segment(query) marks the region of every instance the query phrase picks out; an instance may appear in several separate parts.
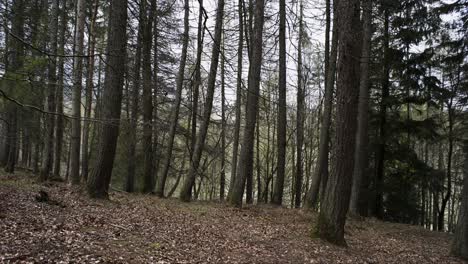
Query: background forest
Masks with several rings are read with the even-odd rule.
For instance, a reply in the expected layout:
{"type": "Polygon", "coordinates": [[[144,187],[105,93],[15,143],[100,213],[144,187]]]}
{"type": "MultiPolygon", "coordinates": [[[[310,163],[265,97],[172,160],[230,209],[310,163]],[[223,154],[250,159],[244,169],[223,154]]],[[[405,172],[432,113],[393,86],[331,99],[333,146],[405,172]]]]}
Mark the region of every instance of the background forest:
{"type": "MultiPolygon", "coordinates": [[[[8,174],[18,169],[33,171],[39,181],[65,181],[74,186],[86,186],[87,193],[94,198],[107,198],[110,191],[140,192],[163,197],[178,197],[183,201],[199,200],[226,201],[231,205],[264,204],[320,210],[318,234],[335,243],[344,244],[344,218],[346,214],[416,225],[432,230],[456,232],[457,220],[467,222],[467,191],[462,192],[467,161],[468,39],[468,0],[348,0],[211,1],[133,0],[106,1],[98,0],[0,0],[0,163],[8,174]]],[[[466,223],[464,241],[457,254],[468,257],[466,223]]]]}

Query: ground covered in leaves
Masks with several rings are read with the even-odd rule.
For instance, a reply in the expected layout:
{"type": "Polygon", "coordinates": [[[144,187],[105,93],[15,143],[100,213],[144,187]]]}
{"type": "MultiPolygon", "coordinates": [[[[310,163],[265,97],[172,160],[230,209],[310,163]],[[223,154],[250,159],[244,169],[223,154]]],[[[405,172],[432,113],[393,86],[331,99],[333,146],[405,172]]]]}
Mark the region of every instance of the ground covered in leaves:
{"type": "Polygon", "coordinates": [[[446,234],[427,231],[419,227],[385,223],[369,219],[348,221],[346,236],[349,248],[341,248],[312,237],[311,228],[316,216],[301,210],[259,207],[236,209],[222,204],[197,202],[186,204],[173,199],[160,199],[147,195],[131,195],[118,192],[112,193],[110,201],[91,201],[86,196],[62,183],[35,184],[29,177],[13,176],[0,176],[0,263],[237,263],[464,263],[460,260],[449,256],[450,237],[446,234]],[[36,197],[41,190],[48,193],[49,201],[39,202],[36,197]]]}

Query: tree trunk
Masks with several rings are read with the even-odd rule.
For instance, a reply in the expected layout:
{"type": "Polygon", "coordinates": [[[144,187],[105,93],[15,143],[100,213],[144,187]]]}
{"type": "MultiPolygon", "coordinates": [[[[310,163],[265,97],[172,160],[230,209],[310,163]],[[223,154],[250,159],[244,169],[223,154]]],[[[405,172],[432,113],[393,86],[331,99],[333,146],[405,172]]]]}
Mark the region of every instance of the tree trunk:
{"type": "Polygon", "coordinates": [[[454,117],[453,100],[452,96],[447,105],[448,115],[448,141],[447,164],[446,172],[447,182],[447,191],[445,195],[442,200],[441,207],[438,216],[438,231],[444,231],[445,225],[444,226],[445,218],[445,212],[446,208],[451,196],[452,192],[452,161],[453,151],[454,137],[453,133],[454,117]]]}
{"type": "MultiPolygon", "coordinates": [[[[143,88],[143,137],[144,159],[144,172],[143,179],[144,177],[143,193],[151,193],[154,187],[153,174],[153,151],[152,146],[153,124],[152,126],[153,118],[152,72],[151,69],[151,56],[153,27],[154,16],[156,5],[155,0],[151,0],[151,5],[147,12],[145,8],[145,14],[143,22],[145,28],[143,34],[143,55],[142,66],[143,88]]],[[[142,1],[146,3],[146,0],[142,1]]]]}
{"type": "Polygon", "coordinates": [[[89,32],[87,67],[86,89],[85,110],[83,126],[83,140],[81,157],[82,163],[82,177],[85,183],[88,177],[89,163],[88,148],[89,142],[90,123],[92,103],[94,84],[94,70],[95,60],[94,56],[95,48],[96,37],[95,30],[99,1],[95,0],[93,11],[91,17],[89,32]]]}
{"type": "Polygon", "coordinates": [[[278,92],[279,96],[278,105],[278,117],[277,121],[278,125],[277,136],[277,146],[278,150],[277,155],[277,175],[274,187],[273,195],[271,203],[277,205],[282,205],[285,174],[286,148],[287,119],[286,117],[287,113],[286,102],[286,75],[287,71],[286,66],[286,4],[285,0],[280,0],[279,3],[279,77],[278,92]]]}
{"type": "Polygon", "coordinates": [[[219,190],[220,190],[220,200],[224,202],[225,196],[225,176],[226,142],[226,127],[225,104],[225,61],[224,50],[225,40],[224,27],[222,32],[223,38],[222,43],[221,70],[221,170],[219,190]]]}
{"type": "MultiPolygon", "coordinates": [[[[56,87],[56,110],[57,114],[55,122],[56,122],[55,129],[55,136],[54,165],[53,174],[55,178],[60,178],[62,156],[63,138],[64,131],[63,104],[64,81],[65,69],[65,62],[64,57],[58,57],[58,83],[56,87]]],[[[58,53],[63,56],[65,52],[65,46],[66,42],[65,37],[67,30],[68,19],[67,12],[67,1],[63,0],[62,3],[60,27],[58,49],[58,53]]]]}
{"type": "Polygon", "coordinates": [[[376,165],[375,188],[375,203],[372,214],[376,217],[382,219],[383,217],[383,187],[384,169],[386,145],[386,132],[387,110],[389,91],[390,58],[389,35],[389,17],[388,10],[384,10],[384,32],[383,44],[384,54],[382,84],[382,96],[380,104],[379,123],[379,136],[376,157],[376,165]]]}
{"type": "Polygon", "coordinates": [[[461,204],[459,208],[458,219],[458,223],[456,229],[454,233],[454,237],[452,245],[452,254],[463,258],[468,260],[468,141],[465,140],[463,147],[464,156],[463,175],[464,180],[463,183],[461,198],[461,204]]]}
{"type": "Polygon", "coordinates": [[[233,183],[237,173],[237,167],[238,153],[240,133],[242,106],[242,73],[244,36],[243,27],[244,27],[243,18],[243,0],[239,0],[238,3],[239,28],[238,45],[237,70],[236,100],[235,105],[235,120],[234,131],[233,148],[231,166],[231,176],[228,197],[232,194],[233,183]]]}
{"type": "Polygon", "coordinates": [[[86,0],[77,0],[77,17],[75,41],[75,49],[73,85],[72,100],[72,118],[71,141],[70,168],[70,177],[72,186],[80,183],[80,156],[81,134],[81,94],[82,86],[83,64],[84,44],[84,31],[86,16],[86,0]]]}
{"type": "Polygon", "coordinates": [[[137,130],[139,126],[137,126],[139,114],[139,106],[140,81],[142,42],[143,38],[144,24],[142,23],[144,14],[144,5],[141,5],[139,15],[140,20],[138,29],[137,38],[135,57],[133,72],[133,84],[131,96],[131,106],[130,129],[128,154],[128,158],[127,175],[125,185],[125,192],[133,192],[135,183],[136,161],[137,130]]]}
{"type": "Polygon", "coordinates": [[[334,164],[332,172],[326,186],[323,203],[322,201],[317,226],[317,234],[328,241],[340,245],[346,245],[344,237],[344,227],[349,204],[349,200],[351,192],[352,176],[349,172],[353,170],[354,162],[354,153],[356,137],[358,96],[359,94],[359,58],[360,50],[359,29],[360,24],[359,7],[359,0],[350,0],[348,1],[339,1],[337,6],[338,24],[340,29],[339,38],[339,55],[337,72],[338,76],[337,81],[337,97],[336,130],[333,149],[334,153],[334,164]]]}
{"type": "Polygon", "coordinates": [[[172,155],[178,123],[181,100],[182,100],[182,92],[183,86],[186,61],[187,57],[187,53],[189,37],[189,4],[188,0],[184,0],[184,28],[183,41],[182,52],[179,67],[176,84],[176,95],[174,104],[171,113],[169,135],[168,143],[167,147],[167,151],[163,165],[163,170],[161,174],[158,178],[158,182],[155,193],[159,197],[164,197],[164,193],[166,181],[169,171],[172,159],[172,155]]]}
{"type": "Polygon", "coordinates": [[[212,57],[208,79],[206,99],[202,122],[199,133],[197,137],[193,153],[188,176],[185,180],[181,191],[180,198],[183,201],[187,202],[191,200],[193,184],[194,185],[200,162],[210,121],[214,95],[219,58],[221,46],[222,30],[224,11],[224,0],[218,0],[218,4],[216,14],[216,19],[214,41],[212,49],[212,57]]]}
{"type": "Polygon", "coordinates": [[[255,134],[255,130],[258,107],[258,101],[260,86],[260,81],[262,58],[263,41],[262,41],[264,18],[264,0],[257,0],[255,6],[255,23],[252,36],[251,37],[251,60],[249,65],[248,88],[248,92],[246,104],[245,128],[244,130],[242,147],[240,155],[239,166],[235,180],[232,193],[230,199],[230,204],[240,207],[241,206],[244,192],[245,181],[252,174],[253,166],[253,150],[255,134]]]}
{"type": "MultiPolygon", "coordinates": [[[[305,206],[308,208],[313,208],[317,206],[319,194],[320,186],[322,186],[322,192],[325,188],[327,179],[328,179],[329,149],[329,133],[331,122],[331,118],[333,98],[333,88],[335,81],[336,63],[338,51],[338,27],[337,23],[338,17],[335,12],[333,19],[333,26],[332,35],[331,52],[328,58],[328,66],[326,74],[324,102],[324,108],[319,138],[319,152],[315,170],[312,176],[312,184],[307,194],[305,206]]],[[[330,4],[328,0],[326,14],[327,18],[326,35],[326,43],[329,43],[330,19],[330,4]]],[[[337,3],[333,1],[333,7],[336,13],[336,7],[337,3]]]]}
{"type": "Polygon", "coordinates": [[[102,126],[100,136],[100,142],[98,156],[96,162],[96,166],[91,173],[87,183],[87,190],[89,195],[93,198],[108,198],[108,189],[112,172],[119,130],[122,95],[122,89],[124,82],[127,37],[126,33],[127,19],[127,0],[121,0],[119,1],[112,1],[110,5],[108,38],[107,45],[106,70],[103,97],[107,100],[103,100],[102,119],[107,120],[102,126]]]}
{"type": "Polygon", "coordinates": [[[305,93],[303,85],[302,62],[302,53],[303,31],[303,4],[302,0],[301,0],[300,5],[299,28],[298,51],[298,66],[297,71],[298,85],[297,96],[296,135],[296,141],[297,161],[296,165],[295,186],[294,188],[295,192],[295,196],[294,207],[299,209],[301,205],[302,195],[303,169],[303,152],[304,126],[304,109],[305,93]]]}
{"type": "MultiPolygon", "coordinates": [[[[54,134],[55,116],[51,114],[47,114],[45,117],[45,127],[44,148],[42,164],[40,175],[40,181],[46,181],[49,177],[53,164],[53,150],[54,134]]],[[[48,59],[48,81],[45,111],[54,112],[56,107],[55,104],[55,89],[57,82],[57,75],[56,71],[57,67],[57,57],[53,57],[48,59]]],[[[58,18],[59,0],[53,0],[48,29],[50,34],[49,37],[49,45],[48,50],[52,55],[57,53],[58,18]]]]}
{"type": "Polygon", "coordinates": [[[372,30],[371,26],[372,18],[372,0],[365,0],[363,8],[363,30],[362,47],[360,69],[360,83],[359,94],[358,117],[358,123],[356,139],[356,149],[354,154],[355,164],[353,174],[353,182],[350,203],[350,214],[358,216],[367,216],[367,181],[368,159],[368,133],[369,91],[370,87],[369,80],[369,66],[371,47],[371,38],[372,30]]]}

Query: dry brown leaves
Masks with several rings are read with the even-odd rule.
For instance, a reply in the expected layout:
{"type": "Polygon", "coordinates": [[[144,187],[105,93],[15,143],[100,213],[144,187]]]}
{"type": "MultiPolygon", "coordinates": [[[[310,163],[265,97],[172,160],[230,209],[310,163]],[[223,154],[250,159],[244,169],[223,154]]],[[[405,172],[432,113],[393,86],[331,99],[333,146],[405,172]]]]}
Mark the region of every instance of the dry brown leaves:
{"type": "Polygon", "coordinates": [[[349,221],[346,232],[349,248],[336,247],[311,236],[311,227],[315,217],[300,210],[255,207],[239,210],[222,204],[197,202],[186,204],[170,199],[162,200],[151,196],[113,193],[110,201],[95,201],[87,199],[79,190],[74,190],[64,184],[55,183],[46,185],[39,185],[19,176],[10,177],[0,176],[0,262],[5,263],[464,263],[458,259],[449,256],[450,237],[444,234],[427,231],[419,227],[378,222],[373,220],[349,221]],[[58,205],[37,202],[34,197],[39,190],[45,190],[58,205]]]}

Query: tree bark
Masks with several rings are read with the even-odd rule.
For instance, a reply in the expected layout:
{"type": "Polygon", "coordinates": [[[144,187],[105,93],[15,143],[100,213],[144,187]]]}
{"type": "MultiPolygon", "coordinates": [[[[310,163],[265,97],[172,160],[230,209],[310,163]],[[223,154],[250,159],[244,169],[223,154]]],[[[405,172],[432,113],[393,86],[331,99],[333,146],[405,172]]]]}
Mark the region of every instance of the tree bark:
{"type": "MultiPolygon", "coordinates": [[[[144,23],[143,42],[143,55],[142,66],[143,88],[143,136],[144,158],[144,172],[143,179],[144,177],[143,193],[151,193],[154,187],[153,174],[153,151],[152,147],[153,123],[153,107],[152,82],[151,59],[152,40],[154,15],[156,7],[156,2],[152,0],[150,6],[145,13],[143,23],[144,23]]],[[[146,0],[142,1],[146,3],[146,0]]]]}
{"type": "Polygon", "coordinates": [[[287,113],[286,102],[286,75],[287,71],[286,66],[286,4],[285,0],[280,0],[279,3],[279,72],[278,95],[279,93],[278,102],[278,117],[277,121],[278,125],[277,136],[277,176],[275,182],[271,203],[277,205],[281,205],[283,198],[285,174],[286,148],[287,119],[286,117],[287,113]]]}
{"type": "Polygon", "coordinates": [[[103,97],[107,99],[103,101],[103,107],[101,117],[107,121],[101,124],[100,143],[98,148],[99,152],[96,162],[96,166],[91,173],[87,183],[87,191],[91,198],[108,198],[108,189],[112,173],[119,130],[122,95],[122,89],[124,82],[127,37],[126,33],[127,19],[127,0],[121,0],[119,1],[112,1],[110,5],[109,22],[109,28],[107,44],[106,70],[103,97]]]}
{"type": "MultiPolygon", "coordinates": [[[[64,77],[65,73],[65,62],[64,57],[58,57],[58,82],[56,88],[56,92],[55,96],[56,100],[56,110],[57,114],[56,118],[55,133],[54,167],[53,172],[54,177],[58,178],[60,177],[62,156],[63,140],[64,129],[63,106],[64,77]]],[[[60,16],[60,28],[58,44],[58,54],[64,55],[65,51],[65,35],[67,31],[68,18],[67,13],[67,0],[62,0],[62,6],[60,16]]]]}
{"type": "Polygon", "coordinates": [[[80,156],[81,134],[81,94],[82,86],[83,64],[84,44],[84,31],[86,15],[86,0],[77,0],[77,16],[75,42],[75,50],[73,83],[72,100],[72,122],[71,137],[70,168],[70,179],[72,185],[78,185],[80,182],[80,156]]]}
{"type": "Polygon", "coordinates": [[[169,135],[168,143],[167,147],[167,151],[163,165],[163,170],[161,174],[158,178],[158,182],[155,193],[159,197],[164,197],[164,193],[166,181],[169,171],[171,163],[173,150],[178,122],[181,101],[182,99],[182,92],[183,86],[186,61],[187,57],[187,53],[189,37],[189,4],[188,0],[184,0],[184,27],[182,52],[179,67],[176,84],[176,95],[174,104],[172,108],[171,113],[169,135]]]}
{"type": "MultiPolygon", "coordinates": [[[[337,23],[338,17],[336,13],[336,7],[337,3],[334,0],[333,7],[335,13],[333,17],[333,25],[332,36],[331,51],[329,57],[325,83],[324,107],[319,138],[319,152],[315,170],[312,176],[312,184],[307,194],[305,206],[308,208],[312,208],[317,207],[320,188],[321,185],[323,191],[327,181],[329,172],[328,169],[329,165],[329,135],[331,122],[331,118],[333,98],[333,89],[335,81],[336,63],[338,51],[338,27],[337,23]]],[[[330,17],[330,3],[327,1],[327,17],[328,15],[326,30],[326,43],[330,42],[329,41],[330,17]]]]}
{"type": "Polygon", "coordinates": [[[464,180],[463,183],[461,198],[461,204],[459,208],[458,219],[458,223],[456,229],[454,233],[454,238],[452,243],[452,247],[451,251],[453,255],[461,257],[468,260],[468,141],[465,139],[463,147],[464,156],[463,175],[464,180]]]}
{"type": "Polygon", "coordinates": [[[180,198],[181,201],[187,202],[191,200],[193,186],[197,175],[208,130],[212,108],[218,67],[222,36],[222,29],[224,14],[224,7],[225,3],[224,0],[218,0],[216,15],[216,19],[214,41],[212,49],[212,57],[208,79],[206,101],[203,115],[203,119],[201,124],[199,133],[197,137],[193,153],[188,176],[185,180],[181,191],[180,198]]]}
{"type": "Polygon", "coordinates": [[[82,162],[82,177],[85,183],[88,177],[89,163],[89,158],[88,153],[90,125],[91,112],[93,95],[94,83],[94,75],[95,57],[94,59],[96,37],[95,30],[99,1],[95,0],[91,17],[89,32],[88,50],[87,67],[86,90],[85,111],[84,115],[85,119],[83,123],[83,138],[81,158],[82,162]]]}
{"type": "Polygon", "coordinates": [[[350,0],[348,1],[339,1],[337,6],[338,24],[340,30],[338,38],[339,48],[339,53],[337,73],[337,97],[336,130],[333,149],[334,165],[325,189],[324,199],[321,205],[316,232],[322,238],[330,242],[340,245],[346,245],[344,237],[344,227],[349,204],[349,200],[351,192],[352,176],[349,172],[353,170],[354,162],[355,139],[357,123],[357,112],[359,89],[359,62],[360,46],[359,33],[360,13],[359,0],[350,0]]]}
{"type": "Polygon", "coordinates": [[[370,87],[369,78],[369,66],[371,47],[371,38],[372,30],[371,26],[372,18],[372,0],[364,0],[362,21],[363,19],[363,36],[360,69],[361,70],[360,75],[359,101],[358,110],[358,123],[356,139],[356,149],[354,154],[355,160],[355,164],[353,174],[353,182],[350,203],[350,214],[358,216],[367,216],[367,181],[368,159],[368,133],[369,91],[370,87]]]}
{"type": "Polygon", "coordinates": [[[242,147],[239,159],[239,167],[237,171],[237,175],[235,179],[232,193],[229,201],[232,205],[240,207],[241,206],[244,192],[245,181],[253,172],[253,152],[258,105],[258,99],[259,95],[261,71],[263,42],[262,40],[264,19],[264,0],[257,0],[255,7],[255,23],[252,36],[251,37],[251,60],[249,65],[248,88],[248,92],[246,104],[246,114],[245,118],[246,122],[243,137],[242,147]]]}
{"type": "Polygon", "coordinates": [[[295,192],[295,196],[294,207],[299,209],[301,205],[302,195],[303,169],[303,151],[304,129],[304,109],[305,93],[303,85],[302,62],[302,53],[303,31],[303,4],[302,0],[300,2],[299,31],[298,50],[297,83],[298,81],[297,96],[296,133],[296,150],[297,154],[296,165],[295,186],[294,188],[295,192]]]}

